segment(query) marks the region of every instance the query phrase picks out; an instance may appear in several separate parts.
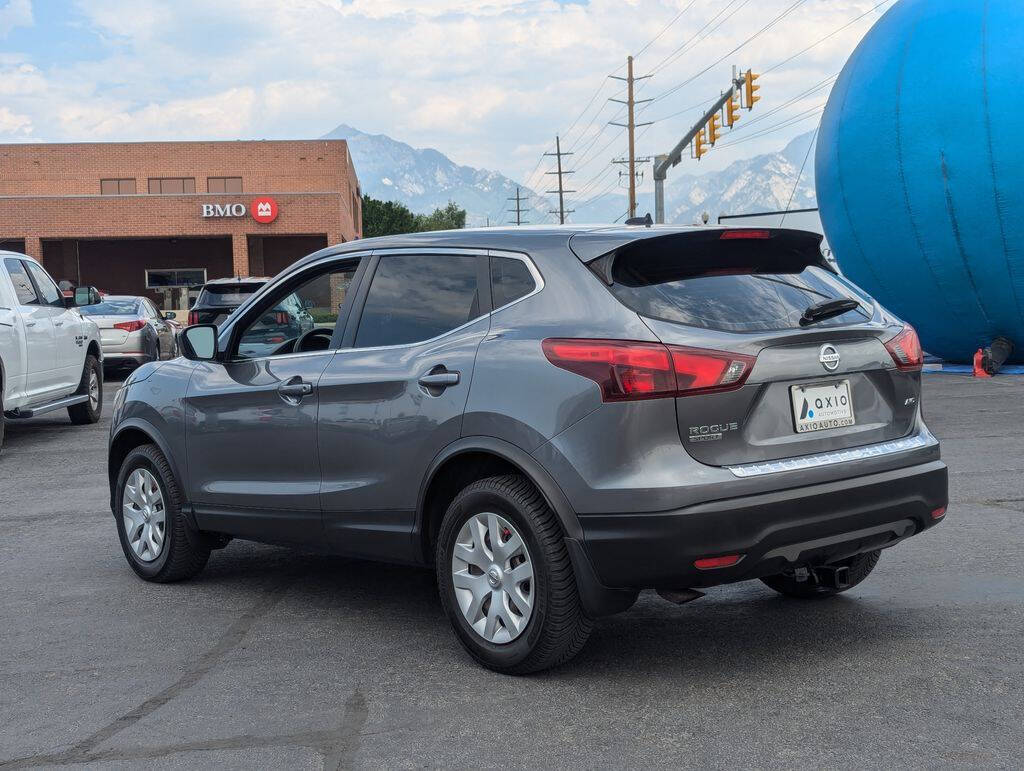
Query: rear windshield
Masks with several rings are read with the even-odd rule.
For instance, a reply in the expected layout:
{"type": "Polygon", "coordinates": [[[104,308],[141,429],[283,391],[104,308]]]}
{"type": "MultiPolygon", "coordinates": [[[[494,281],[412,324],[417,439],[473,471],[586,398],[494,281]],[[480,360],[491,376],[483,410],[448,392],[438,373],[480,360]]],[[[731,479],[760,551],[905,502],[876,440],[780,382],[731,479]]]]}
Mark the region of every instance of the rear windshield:
{"type": "Polygon", "coordinates": [[[809,265],[806,255],[774,252],[769,244],[753,244],[748,241],[678,245],[672,249],[637,249],[616,256],[612,268],[612,291],[621,302],[642,315],[697,327],[734,332],[749,332],[798,328],[800,319],[808,307],[828,300],[851,298],[862,304],[860,308],[820,322],[814,326],[836,326],[867,321],[874,315],[871,301],[842,278],[817,265],[809,265]]]}
{"type": "Polygon", "coordinates": [[[206,285],[198,299],[197,305],[224,307],[235,307],[240,305],[263,286],[263,283],[206,285]]]}
{"type": "Polygon", "coordinates": [[[138,300],[109,300],[96,304],[79,307],[80,312],[85,315],[96,316],[119,315],[138,315],[140,307],[138,300]]]}

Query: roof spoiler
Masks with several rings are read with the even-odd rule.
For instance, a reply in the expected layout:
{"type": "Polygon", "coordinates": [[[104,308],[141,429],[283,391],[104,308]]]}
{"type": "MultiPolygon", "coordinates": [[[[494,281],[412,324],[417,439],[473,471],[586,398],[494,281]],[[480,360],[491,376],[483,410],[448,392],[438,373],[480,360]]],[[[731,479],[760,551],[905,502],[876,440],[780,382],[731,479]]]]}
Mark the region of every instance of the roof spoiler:
{"type": "Polygon", "coordinates": [[[657,230],[621,231],[601,231],[575,234],[569,241],[570,250],[610,286],[612,282],[612,269],[616,256],[638,249],[655,250],[685,248],[686,244],[706,246],[713,242],[727,242],[734,244],[748,241],[752,244],[770,244],[776,250],[785,251],[794,257],[802,257],[806,265],[813,265],[836,272],[821,253],[822,235],[808,231],[789,229],[747,228],[703,228],[669,233],[657,230]]]}

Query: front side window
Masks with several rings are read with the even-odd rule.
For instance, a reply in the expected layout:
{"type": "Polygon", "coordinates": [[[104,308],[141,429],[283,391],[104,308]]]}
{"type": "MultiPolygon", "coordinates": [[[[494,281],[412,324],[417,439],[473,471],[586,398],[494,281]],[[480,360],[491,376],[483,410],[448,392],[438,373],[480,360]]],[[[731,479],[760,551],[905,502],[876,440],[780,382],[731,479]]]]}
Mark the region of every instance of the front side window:
{"type": "Polygon", "coordinates": [[[34,280],[42,299],[42,304],[60,307],[64,307],[63,296],[55,284],[46,272],[38,265],[34,263],[27,263],[28,268],[34,280]]]}
{"type": "Polygon", "coordinates": [[[310,278],[295,288],[267,299],[263,308],[241,333],[238,351],[238,358],[257,358],[327,349],[340,316],[341,310],[358,266],[358,259],[335,266],[310,278]],[[303,335],[314,329],[323,331],[309,336],[302,342],[301,349],[295,350],[303,335]]]}
{"type": "Polygon", "coordinates": [[[355,341],[356,348],[398,345],[428,340],[463,325],[481,314],[477,272],[479,257],[471,255],[386,255],[381,257],[368,292],[355,341]]]}
{"type": "Polygon", "coordinates": [[[39,305],[39,299],[23,262],[17,259],[6,258],[5,265],[14,287],[19,305],[39,305]]]}

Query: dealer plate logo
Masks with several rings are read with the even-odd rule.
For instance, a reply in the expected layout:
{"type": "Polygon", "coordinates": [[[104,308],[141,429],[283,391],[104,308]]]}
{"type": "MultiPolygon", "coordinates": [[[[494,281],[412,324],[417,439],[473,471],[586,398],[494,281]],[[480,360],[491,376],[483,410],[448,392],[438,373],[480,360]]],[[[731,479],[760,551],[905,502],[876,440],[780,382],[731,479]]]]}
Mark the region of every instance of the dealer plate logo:
{"type": "Polygon", "coordinates": [[[819,354],[819,361],[826,371],[832,372],[836,371],[839,366],[841,358],[839,353],[835,346],[830,344],[826,344],[821,347],[819,354]]]}
{"type": "Polygon", "coordinates": [[[269,224],[276,220],[278,213],[278,206],[276,200],[270,197],[261,197],[254,200],[251,205],[251,211],[253,219],[262,224],[269,224]]]}

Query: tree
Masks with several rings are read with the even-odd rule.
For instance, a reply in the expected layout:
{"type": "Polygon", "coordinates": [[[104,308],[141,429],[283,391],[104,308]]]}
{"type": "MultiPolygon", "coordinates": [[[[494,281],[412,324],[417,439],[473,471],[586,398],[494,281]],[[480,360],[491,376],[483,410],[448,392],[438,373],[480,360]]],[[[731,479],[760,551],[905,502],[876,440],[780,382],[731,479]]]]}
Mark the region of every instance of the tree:
{"type": "Polygon", "coordinates": [[[363,236],[367,238],[379,236],[438,230],[461,229],[466,226],[466,210],[458,207],[452,200],[445,207],[436,209],[430,214],[415,214],[403,204],[393,201],[382,201],[364,194],[362,211],[363,217],[363,236]]]}
{"type": "Polygon", "coordinates": [[[363,234],[365,238],[414,232],[419,230],[419,220],[421,215],[415,215],[409,208],[398,202],[379,200],[363,194],[362,205],[363,234]]]}
{"type": "Polygon", "coordinates": [[[429,215],[418,215],[419,230],[424,231],[460,229],[466,228],[466,210],[459,208],[455,202],[451,201],[443,208],[437,208],[429,215]]]}

